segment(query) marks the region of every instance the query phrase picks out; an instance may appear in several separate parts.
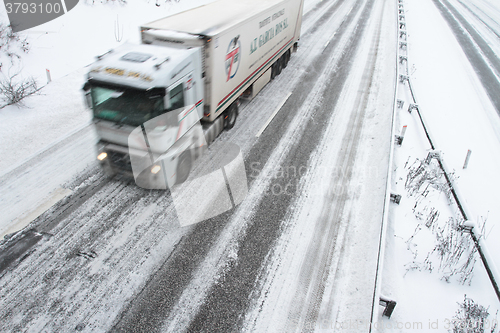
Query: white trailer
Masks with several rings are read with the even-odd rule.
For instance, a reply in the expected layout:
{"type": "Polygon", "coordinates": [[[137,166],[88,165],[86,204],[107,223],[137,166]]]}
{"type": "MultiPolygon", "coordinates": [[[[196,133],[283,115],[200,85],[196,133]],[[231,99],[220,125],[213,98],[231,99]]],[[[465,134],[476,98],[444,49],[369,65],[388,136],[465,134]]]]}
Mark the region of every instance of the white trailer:
{"type": "MultiPolygon", "coordinates": [[[[84,88],[89,106],[93,109],[95,126],[100,140],[98,144],[98,159],[108,173],[132,173],[137,181],[140,175],[148,174],[148,178],[162,177],[170,185],[184,181],[189,174],[191,163],[199,153],[199,147],[211,143],[223,128],[229,129],[234,126],[238,113],[238,99],[242,96],[253,97],[270,80],[280,73],[287,64],[299,38],[302,19],[303,0],[220,0],[215,2],[146,24],[141,27],[142,45],[126,44],[99,57],[91,68],[84,88]],[[201,131],[200,119],[203,124],[203,135],[201,131]]],[[[142,187],[144,182],[137,182],[142,187]]]]}

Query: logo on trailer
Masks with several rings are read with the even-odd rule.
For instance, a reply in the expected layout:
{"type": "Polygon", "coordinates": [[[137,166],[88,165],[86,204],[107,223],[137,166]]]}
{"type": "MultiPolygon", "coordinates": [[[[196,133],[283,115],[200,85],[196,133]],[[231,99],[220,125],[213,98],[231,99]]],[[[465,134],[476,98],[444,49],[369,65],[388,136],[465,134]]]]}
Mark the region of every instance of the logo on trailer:
{"type": "Polygon", "coordinates": [[[234,38],[230,42],[228,47],[227,52],[225,59],[225,68],[227,76],[227,81],[234,77],[239,67],[241,54],[241,48],[239,39],[239,35],[234,38]]]}

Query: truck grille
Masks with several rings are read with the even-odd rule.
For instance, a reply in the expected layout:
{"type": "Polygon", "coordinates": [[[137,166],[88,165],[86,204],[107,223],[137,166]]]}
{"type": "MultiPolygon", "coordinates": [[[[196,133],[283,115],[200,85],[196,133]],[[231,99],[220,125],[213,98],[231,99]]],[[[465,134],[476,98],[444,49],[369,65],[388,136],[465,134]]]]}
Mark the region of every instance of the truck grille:
{"type": "Polygon", "coordinates": [[[114,167],[115,167],[121,170],[126,171],[132,172],[132,168],[129,154],[127,154],[115,151],[107,151],[109,157],[114,167]]]}

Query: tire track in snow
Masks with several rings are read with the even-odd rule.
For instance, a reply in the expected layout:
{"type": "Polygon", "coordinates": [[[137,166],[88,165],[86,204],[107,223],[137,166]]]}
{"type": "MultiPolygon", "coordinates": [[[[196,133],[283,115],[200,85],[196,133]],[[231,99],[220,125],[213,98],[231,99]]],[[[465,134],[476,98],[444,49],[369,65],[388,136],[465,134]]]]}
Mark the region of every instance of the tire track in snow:
{"type": "Polygon", "coordinates": [[[85,181],[68,201],[60,207],[47,212],[34,222],[40,229],[48,228],[54,220],[61,219],[51,228],[51,235],[47,235],[17,266],[5,272],[0,281],[1,290],[0,313],[4,327],[14,330],[18,328],[50,331],[71,330],[77,327],[93,327],[92,330],[103,330],[122,307],[124,301],[137,286],[137,269],[147,266],[148,257],[153,256],[153,249],[163,240],[168,239],[164,230],[167,226],[164,221],[165,193],[144,190],[119,181],[113,181],[102,184],[92,177],[85,181]],[[96,192],[89,199],[87,194],[96,192]],[[144,248],[150,246],[152,251],[144,248]]]}
{"type": "Polygon", "coordinates": [[[449,26],[456,38],[474,70],[477,74],[485,90],[500,116],[500,60],[486,42],[480,35],[447,0],[432,0],[449,26]]]}
{"type": "MultiPolygon", "coordinates": [[[[458,0],[459,3],[478,20],[484,24],[488,29],[500,39],[500,33],[489,24],[475,11],[468,5],[461,0],[458,0]]],[[[498,25],[489,15],[480,8],[474,4],[470,4],[478,11],[492,22],[498,25]]]]}
{"type": "MultiPolygon", "coordinates": [[[[304,258],[320,258],[313,260],[305,260],[301,268],[297,291],[291,304],[289,317],[293,319],[286,328],[286,332],[299,331],[314,331],[314,327],[308,329],[308,324],[318,322],[319,313],[325,290],[325,284],[331,277],[332,267],[337,267],[337,261],[341,259],[345,244],[345,234],[350,222],[349,203],[353,194],[345,190],[350,188],[350,183],[365,117],[377,58],[377,49],[380,42],[381,24],[382,20],[380,16],[371,50],[370,57],[366,63],[363,75],[356,99],[356,103],[351,113],[342,141],[341,147],[345,147],[339,154],[336,164],[341,171],[340,176],[336,178],[331,186],[314,230],[314,234],[304,258]],[[338,189],[342,189],[340,195],[334,192],[338,189]]],[[[365,12],[372,14],[373,1],[365,12]]],[[[328,322],[333,322],[328,317],[328,322]]],[[[363,18],[367,20],[367,15],[363,18]]]]}
{"type": "MultiPolygon", "coordinates": [[[[223,331],[236,331],[241,330],[245,311],[248,307],[247,302],[255,292],[256,285],[263,263],[275,244],[282,231],[282,224],[292,201],[290,197],[277,197],[268,191],[275,185],[280,184],[281,188],[286,187],[286,180],[272,183],[254,213],[251,224],[246,231],[246,235],[239,243],[238,260],[225,276],[221,282],[215,285],[194,321],[189,327],[187,331],[205,331],[214,326],[223,331]]],[[[346,77],[353,65],[352,58],[359,45],[363,31],[362,22],[368,17],[371,7],[358,2],[351,16],[346,20],[353,25],[345,31],[339,32],[339,38],[355,42],[351,44],[345,43],[345,48],[339,47],[342,54],[340,58],[334,56],[330,58],[331,63],[324,69],[321,75],[329,77],[325,87],[312,89],[321,96],[321,106],[313,106],[316,110],[310,117],[307,127],[315,130],[305,132],[287,155],[285,160],[279,164],[274,164],[274,168],[280,165],[285,167],[292,165],[298,168],[302,165],[307,165],[313,150],[321,139],[328,121],[317,122],[313,119],[327,119],[333,116],[331,112],[335,105],[344,84],[346,77]]]]}
{"type": "MultiPolygon", "coordinates": [[[[194,231],[188,234],[176,251],[151,278],[143,292],[130,302],[113,327],[112,331],[151,331],[160,330],[160,324],[168,314],[178,319],[168,319],[179,323],[173,331],[182,330],[190,321],[184,317],[197,314],[192,309],[201,305],[194,300],[203,298],[203,292],[195,291],[195,297],[185,296],[184,300],[179,298],[184,289],[196,289],[199,283],[203,285],[210,284],[219,268],[224,270],[228,261],[232,262],[236,242],[228,236],[220,236],[221,228],[225,226],[229,217],[234,211],[196,225],[194,231]],[[208,245],[215,247],[213,239],[217,236],[231,241],[218,241],[224,245],[211,251],[220,253],[216,255],[206,253],[208,245]],[[217,257],[215,268],[210,264],[203,268],[194,269],[199,265],[199,257],[207,257],[209,261],[217,257]],[[190,281],[195,287],[186,286],[190,281]],[[220,249],[228,245],[227,251],[220,249]],[[154,312],[148,309],[156,308],[154,312]],[[193,283],[191,279],[198,281],[193,283]]],[[[328,24],[330,29],[335,29],[337,25],[331,22],[332,15],[346,2],[343,0],[330,3],[327,12],[318,11],[316,17],[320,21],[306,24],[311,29],[301,37],[300,51],[293,57],[289,67],[300,68],[304,62],[309,63],[311,55],[320,57],[322,49],[318,51],[316,45],[324,45],[323,40],[331,37],[317,30],[319,26],[328,24]]],[[[270,89],[281,81],[283,82],[280,86],[285,92],[290,86],[290,90],[305,77],[316,77],[325,63],[320,61],[312,61],[314,65],[309,66],[305,73],[299,69],[292,80],[282,81],[286,78],[281,75],[268,85],[270,89]]],[[[266,138],[267,142],[275,142],[281,137],[296,114],[295,109],[294,112],[287,112],[281,120],[275,118],[272,125],[278,128],[273,131],[268,131],[274,135],[273,139],[266,138]],[[274,125],[281,122],[284,126],[274,125]]],[[[266,161],[273,150],[274,144],[255,149],[252,157],[244,158],[253,160],[266,161]]],[[[224,134],[214,145],[227,140],[231,140],[235,134],[234,130],[224,134]]],[[[314,87],[309,86],[305,89],[299,89],[296,95],[301,95],[303,99],[314,87]]],[[[249,105],[260,102],[263,98],[261,93],[258,98],[254,99],[249,105]]],[[[341,21],[341,25],[347,23],[346,18],[335,19],[341,21]]],[[[240,130],[237,124],[236,133],[240,130]]],[[[300,121],[294,121],[300,125],[300,121]]],[[[285,146],[289,143],[285,140],[285,146]]],[[[301,119],[306,116],[302,114],[301,119]]]]}
{"type": "MultiPolygon", "coordinates": [[[[247,160],[254,161],[266,161],[264,168],[260,173],[260,177],[253,182],[248,197],[237,210],[210,255],[194,275],[193,281],[186,289],[167,322],[167,326],[161,331],[203,330],[211,327],[232,330],[246,304],[246,296],[251,290],[247,289],[248,283],[252,283],[258,271],[252,268],[261,265],[257,256],[250,255],[253,251],[241,251],[242,247],[252,244],[247,238],[258,237],[267,233],[257,229],[260,223],[267,223],[252,215],[255,210],[266,216],[265,220],[273,223],[271,231],[275,231],[276,224],[280,223],[279,215],[286,210],[286,201],[281,202],[279,208],[270,201],[262,200],[262,193],[269,188],[270,182],[268,173],[281,164],[285,158],[300,151],[297,147],[298,140],[304,134],[304,130],[314,124],[315,120],[312,116],[316,111],[317,99],[324,90],[328,81],[336,81],[324,74],[325,61],[314,61],[303,82],[316,82],[316,86],[306,84],[307,89],[301,89],[288,100],[284,107],[286,109],[291,105],[302,105],[301,98],[308,98],[299,112],[291,110],[278,115],[285,119],[293,118],[287,125],[285,133],[268,129],[261,138],[268,142],[280,141],[268,159],[262,157],[262,145],[255,146],[247,160]],[[239,288],[238,293],[228,298],[225,291],[236,291],[232,288],[224,288],[233,283],[246,288],[239,288]],[[258,207],[259,203],[266,203],[271,205],[268,210],[258,207]],[[239,272],[247,275],[245,279],[235,278],[239,272]],[[316,79],[317,73],[322,73],[321,79],[316,79]],[[289,151],[291,141],[295,148],[289,151]],[[233,259],[237,251],[237,262],[233,259]],[[206,294],[210,298],[205,301],[206,294]],[[234,262],[236,267],[231,266],[234,262]]],[[[330,60],[330,71],[337,69],[335,64],[348,63],[350,52],[343,53],[343,47],[339,47],[338,56],[330,60]]],[[[338,72],[340,77],[347,71],[349,66],[343,66],[338,72]]],[[[264,245],[269,246],[273,240],[272,236],[264,240],[264,245]]],[[[337,38],[335,43],[330,43],[329,50],[333,50],[338,43],[337,38]]],[[[309,131],[312,136],[317,140],[320,134],[309,131]]],[[[344,45],[349,45],[350,40],[349,36],[343,41],[344,45]]],[[[279,120],[276,124],[273,120],[272,127],[280,128],[279,120]]],[[[259,253],[265,252],[265,248],[258,248],[259,253]]],[[[267,151],[275,146],[265,145],[267,151]]],[[[348,18],[343,21],[352,24],[348,18]]],[[[311,153],[306,150],[303,155],[311,153]]],[[[334,85],[342,85],[335,82],[334,85]]]]}
{"type": "MultiPolygon", "coordinates": [[[[348,253],[344,253],[345,237],[351,242],[357,241],[350,230],[346,236],[346,229],[358,228],[360,224],[365,229],[371,230],[367,223],[380,222],[375,219],[362,219],[361,223],[350,219],[360,219],[358,210],[375,206],[359,199],[359,184],[350,184],[359,181],[367,162],[378,164],[372,160],[366,161],[366,153],[358,151],[362,156],[353,157],[351,165],[341,166],[350,159],[345,158],[347,144],[341,140],[349,137],[352,124],[351,110],[358,109],[364,93],[370,95],[369,110],[365,117],[373,118],[373,109],[386,97],[380,96],[381,84],[378,80],[388,77],[380,74],[380,66],[385,55],[394,56],[394,50],[388,52],[384,46],[379,45],[381,33],[381,21],[384,8],[392,15],[395,9],[377,1],[380,11],[373,10],[370,20],[374,29],[366,28],[375,38],[366,36],[362,38],[373,43],[358,52],[356,64],[366,67],[364,71],[357,69],[357,74],[350,74],[350,78],[344,89],[344,96],[335,108],[337,116],[331,119],[329,127],[311,159],[311,167],[304,179],[302,195],[294,200],[285,222],[282,234],[275,247],[266,260],[254,294],[251,308],[245,319],[244,331],[264,331],[281,332],[306,331],[320,328],[333,329],[336,313],[333,309],[341,303],[346,306],[344,298],[338,296],[338,286],[345,278],[336,269],[346,269],[344,262],[352,260],[358,251],[351,243],[348,247],[348,253]],[[342,208],[345,213],[335,220],[327,211],[341,210],[335,200],[342,197],[347,198],[342,208]],[[347,183],[342,181],[350,177],[346,171],[354,172],[354,179],[349,179],[347,183]],[[377,79],[372,78],[377,65],[377,79]],[[381,56],[377,55],[379,47],[384,52],[381,56]],[[366,81],[376,80],[374,86],[366,81]]],[[[357,284],[350,282],[345,287],[357,296],[365,299],[367,311],[362,311],[363,306],[356,307],[358,318],[370,319],[371,288],[358,292],[357,284]]],[[[370,132],[383,130],[377,120],[369,129],[362,130],[363,143],[373,145],[373,141],[365,139],[370,132]]],[[[369,186],[374,192],[369,192],[368,200],[378,202],[371,196],[377,194],[377,187],[369,186]]],[[[389,149],[388,137],[384,135],[379,141],[389,149]]],[[[374,276],[375,268],[366,267],[369,279],[374,276]]],[[[365,252],[370,251],[370,244],[363,243],[367,245],[365,252]]],[[[347,267],[347,272],[352,272],[353,267],[347,267]]],[[[374,175],[383,177],[383,171],[374,175]]],[[[393,81],[393,75],[389,74],[389,79],[393,81]]],[[[390,131],[390,120],[386,128],[390,131]]],[[[394,23],[389,25],[391,31],[394,23]]],[[[395,92],[390,90],[389,95],[395,92]]]]}

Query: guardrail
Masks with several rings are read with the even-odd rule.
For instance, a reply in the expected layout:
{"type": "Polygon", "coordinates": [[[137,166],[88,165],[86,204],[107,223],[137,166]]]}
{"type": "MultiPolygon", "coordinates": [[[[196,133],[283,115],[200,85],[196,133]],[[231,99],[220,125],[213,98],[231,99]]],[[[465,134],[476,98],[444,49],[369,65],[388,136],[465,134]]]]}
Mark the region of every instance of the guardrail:
{"type": "MultiPolygon", "coordinates": [[[[500,291],[498,283],[500,280],[500,276],[491,256],[490,256],[483,238],[477,231],[476,233],[475,224],[470,219],[472,216],[460,191],[456,183],[449,175],[447,170],[451,170],[447,166],[443,158],[436,155],[438,163],[444,174],[446,180],[449,186],[454,199],[465,222],[462,227],[465,231],[469,231],[473,239],[489,278],[500,302],[500,291]]],[[[416,111],[430,145],[433,150],[437,150],[430,132],[425,124],[424,116],[419,107],[411,84],[411,80],[409,76],[408,61],[406,61],[406,71],[408,86],[413,102],[413,107],[416,111]]],[[[407,56],[408,58],[408,50],[406,50],[407,56]]],[[[409,110],[411,112],[410,107],[409,110]]]]}
{"type": "MultiPolygon", "coordinates": [[[[398,81],[395,79],[392,121],[391,132],[390,139],[391,139],[386,186],[383,215],[382,219],[379,243],[378,255],[376,269],[375,283],[372,301],[372,308],[369,328],[369,332],[372,332],[373,324],[376,320],[376,316],[378,316],[378,309],[379,305],[385,305],[384,315],[390,317],[397,303],[380,296],[381,280],[381,276],[383,269],[383,262],[385,253],[386,235],[389,213],[389,205],[391,201],[391,190],[392,176],[395,141],[394,139],[395,135],[397,100],[398,81]]],[[[398,77],[399,72],[398,59],[396,56],[396,77],[398,77]]],[[[395,33],[398,34],[399,30],[396,29],[395,33]]],[[[396,34],[396,40],[398,37],[396,34]]]]}
{"type": "MultiPolygon", "coordinates": [[[[395,113],[397,109],[403,108],[404,102],[397,99],[398,85],[398,80],[396,80],[395,93],[395,100],[393,106],[393,122],[391,132],[391,151],[389,161],[389,168],[387,177],[386,194],[381,231],[374,292],[373,297],[371,318],[369,332],[371,332],[378,313],[377,307],[382,304],[385,308],[383,314],[385,317],[390,317],[397,302],[388,299],[380,295],[380,290],[384,253],[389,204],[391,200],[391,184],[392,168],[394,148],[394,142],[401,146],[404,138],[405,127],[400,135],[395,135],[395,121],[396,117],[395,113]]],[[[500,302],[500,290],[498,282],[500,281],[500,275],[487,248],[483,237],[477,230],[475,223],[470,220],[472,215],[457,185],[447,171],[449,170],[443,158],[431,152],[429,158],[436,158],[441,169],[449,186],[454,199],[464,220],[462,227],[464,231],[469,232],[474,242],[493,287],[500,302]]],[[[416,111],[429,143],[432,149],[436,151],[436,147],[418,104],[416,97],[411,84],[408,65],[408,51],[406,26],[403,0],[398,0],[397,24],[397,47],[396,66],[397,70],[396,75],[400,83],[408,83],[408,88],[410,92],[412,101],[408,108],[408,112],[416,111]],[[405,69],[404,74],[400,74],[399,65],[405,64],[405,69]],[[400,50],[403,50],[405,54],[400,54],[400,50]]]]}

